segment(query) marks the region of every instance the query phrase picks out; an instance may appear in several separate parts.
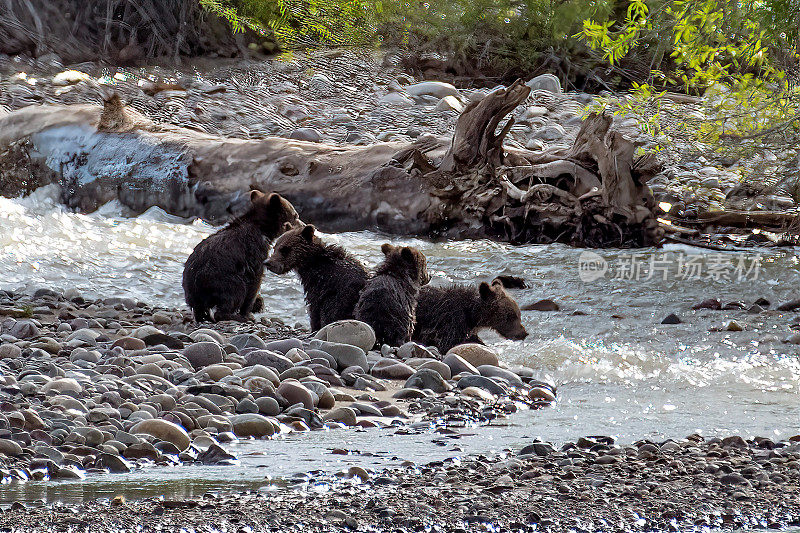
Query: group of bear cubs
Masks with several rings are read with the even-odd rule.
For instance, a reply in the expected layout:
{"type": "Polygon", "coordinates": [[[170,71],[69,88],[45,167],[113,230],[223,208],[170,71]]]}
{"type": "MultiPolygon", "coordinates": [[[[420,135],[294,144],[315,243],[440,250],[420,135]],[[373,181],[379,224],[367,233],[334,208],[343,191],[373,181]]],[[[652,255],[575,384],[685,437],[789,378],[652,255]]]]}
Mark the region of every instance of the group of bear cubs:
{"type": "Polygon", "coordinates": [[[223,320],[252,320],[252,313],[263,310],[263,301],[259,294],[265,267],[278,275],[296,271],[303,286],[312,331],[316,331],[334,321],[356,318],[374,328],[378,345],[398,346],[412,340],[427,346],[435,346],[444,354],[453,346],[467,342],[479,342],[476,333],[479,328],[492,328],[506,338],[520,340],[527,336],[517,303],[505,292],[504,277],[499,277],[490,283],[481,282],[477,287],[459,284],[448,287],[426,286],[430,279],[424,255],[418,249],[382,244],[384,259],[372,274],[342,247],[324,243],[315,233],[315,227],[302,222],[291,203],[276,193],[266,194],[255,190],[250,192],[250,206],[247,212],[198,244],[185,263],[183,285],[186,300],[197,322],[212,320],[223,320]]]}

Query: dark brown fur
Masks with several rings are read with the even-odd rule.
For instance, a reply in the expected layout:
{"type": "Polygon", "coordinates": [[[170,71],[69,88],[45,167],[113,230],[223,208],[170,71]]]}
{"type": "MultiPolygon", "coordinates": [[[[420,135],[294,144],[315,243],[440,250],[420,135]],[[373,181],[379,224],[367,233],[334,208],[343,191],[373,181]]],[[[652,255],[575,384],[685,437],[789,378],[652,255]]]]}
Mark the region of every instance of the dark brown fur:
{"type": "Polygon", "coordinates": [[[277,274],[284,274],[292,270],[297,272],[302,283],[308,308],[311,329],[315,331],[328,324],[340,320],[353,318],[353,312],[360,293],[365,285],[368,275],[364,266],[341,247],[334,245],[327,245],[314,234],[314,226],[309,225],[302,228],[293,229],[287,232],[276,241],[273,252],[266,264],[268,269],[277,274]]]}
{"type": "Polygon", "coordinates": [[[425,256],[415,248],[393,246],[387,243],[381,249],[385,256],[384,260],[377,268],[374,275],[368,280],[355,308],[355,318],[372,326],[376,334],[377,343],[398,346],[410,340],[414,328],[417,299],[421,287],[429,282],[430,278],[427,271],[425,256]]]}
{"type": "Polygon", "coordinates": [[[418,297],[416,313],[416,324],[412,339],[427,346],[436,346],[443,355],[454,346],[477,339],[477,330],[484,327],[493,329],[506,338],[520,340],[527,336],[527,332],[521,323],[521,315],[518,305],[506,292],[501,281],[495,280],[490,284],[483,282],[477,287],[458,284],[447,287],[423,287],[418,297]]]}
{"type": "Polygon", "coordinates": [[[183,274],[183,287],[186,301],[192,311],[197,322],[210,320],[212,309],[214,320],[246,320],[252,318],[252,312],[259,312],[263,306],[263,300],[258,296],[264,271],[264,262],[268,256],[270,243],[285,230],[299,224],[299,218],[292,204],[277,194],[266,195],[258,191],[251,191],[250,198],[252,204],[248,212],[198,244],[186,261],[183,274]]]}

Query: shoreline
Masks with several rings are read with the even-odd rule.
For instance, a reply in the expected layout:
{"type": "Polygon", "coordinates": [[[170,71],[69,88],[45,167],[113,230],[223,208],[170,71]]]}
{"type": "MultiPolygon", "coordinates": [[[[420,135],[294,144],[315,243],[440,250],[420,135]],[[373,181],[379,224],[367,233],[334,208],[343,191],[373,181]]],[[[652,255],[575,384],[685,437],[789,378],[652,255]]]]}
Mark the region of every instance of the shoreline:
{"type": "Polygon", "coordinates": [[[799,526],[800,442],[777,443],[764,439],[747,442],[739,437],[703,439],[694,435],[686,439],[618,446],[605,437],[582,438],[557,450],[542,442],[532,443],[521,450],[491,457],[476,456],[371,472],[353,467],[347,477],[309,475],[304,485],[256,491],[207,493],[200,497],[184,499],[147,498],[128,502],[120,497],[79,504],[52,503],[40,506],[15,505],[0,514],[0,526],[11,531],[67,531],[96,529],[144,532],[183,527],[195,531],[269,531],[279,528],[283,531],[415,531],[435,529],[450,531],[576,531],[666,531],[779,529],[799,526]]]}
{"type": "MultiPolygon", "coordinates": [[[[308,473],[304,483],[255,491],[224,491],[186,499],[148,497],[118,504],[105,498],[78,504],[53,502],[14,505],[0,513],[0,527],[30,532],[46,524],[51,531],[86,528],[145,531],[184,526],[203,532],[222,527],[263,531],[276,527],[291,531],[388,530],[415,531],[436,526],[448,530],[486,530],[487,524],[504,530],[544,530],[649,531],[784,527],[800,525],[800,435],[778,442],[724,435],[618,445],[609,437],[586,437],[556,448],[533,440],[523,448],[489,457],[476,453],[429,463],[373,470],[355,466],[339,475],[308,473]]],[[[0,291],[0,365],[4,381],[15,375],[16,384],[0,387],[4,402],[0,425],[0,442],[5,452],[21,450],[22,455],[6,455],[0,468],[5,482],[24,483],[23,479],[86,479],[90,484],[93,473],[170,464],[222,464],[231,458],[225,443],[246,436],[227,430],[223,419],[241,416],[223,400],[250,388],[231,386],[219,362],[187,372],[197,383],[175,385],[138,400],[141,411],[152,405],[192,396],[193,406],[179,403],[142,420],[159,419],[208,423],[188,432],[193,447],[177,452],[177,443],[127,432],[105,435],[111,424],[130,428],[130,405],[113,407],[93,400],[113,397],[113,390],[85,393],[93,381],[80,382],[83,391],[42,394],[40,388],[71,376],[47,376],[61,362],[72,376],[109,370],[111,382],[128,366],[137,372],[187,369],[178,364],[188,347],[211,342],[220,334],[227,364],[247,359],[247,343],[309,342],[310,334],[267,317],[248,324],[228,323],[193,325],[186,311],[151,307],[127,298],[86,301],[71,290],[63,294],[41,288],[31,296],[0,291]],[[139,441],[126,444],[117,461],[110,447],[130,435],[139,441]],[[64,436],[51,428],[71,416],[74,426],[64,436]],[[181,349],[157,344],[169,341],[164,335],[187,342],[181,349]],[[88,330],[98,333],[90,347],[88,330]],[[80,397],[87,412],[77,412],[80,397]],[[23,337],[12,342],[11,331],[23,337]]],[[[439,378],[452,390],[435,394],[404,386],[404,380],[361,374],[387,390],[359,391],[348,385],[329,385],[334,405],[309,409],[279,405],[280,413],[263,418],[276,421],[276,431],[309,431],[319,422],[346,432],[345,426],[415,428],[415,422],[437,428],[441,438],[455,437],[461,427],[503,417],[531,401],[530,391],[547,392],[547,387],[517,370],[522,387],[514,387],[502,377],[489,377],[484,387],[503,385],[508,393],[497,397],[479,387],[454,388],[453,379],[439,378]],[[327,417],[338,409],[341,417],[327,417]]],[[[401,358],[395,353],[373,354],[398,371],[410,366],[425,347],[407,346],[401,358]]],[[[445,372],[446,365],[433,356],[427,366],[445,372]]],[[[288,377],[281,371],[278,387],[263,384],[264,390],[275,391],[288,377]]],[[[335,371],[323,375],[342,380],[348,373],[335,371]]],[[[308,368],[310,359],[300,359],[292,368],[308,368]]],[[[152,383],[172,383],[163,377],[152,383]]]]}
{"type": "Polygon", "coordinates": [[[336,330],[324,330],[327,340],[284,325],[281,320],[262,317],[256,323],[193,324],[188,311],[152,307],[125,297],[87,302],[73,290],[62,294],[50,289],[39,289],[32,295],[15,295],[0,290],[0,396],[4,403],[0,419],[0,457],[5,481],[81,479],[95,472],[127,472],[146,465],[223,464],[237,459],[225,449],[226,442],[320,429],[411,427],[420,422],[438,427],[490,420],[526,407],[541,407],[555,400],[554,387],[533,379],[532,369],[505,370],[491,349],[475,345],[460,356],[450,354],[445,364],[438,353],[411,342],[397,348],[369,349],[375,337],[367,325],[352,320],[336,330]]]}

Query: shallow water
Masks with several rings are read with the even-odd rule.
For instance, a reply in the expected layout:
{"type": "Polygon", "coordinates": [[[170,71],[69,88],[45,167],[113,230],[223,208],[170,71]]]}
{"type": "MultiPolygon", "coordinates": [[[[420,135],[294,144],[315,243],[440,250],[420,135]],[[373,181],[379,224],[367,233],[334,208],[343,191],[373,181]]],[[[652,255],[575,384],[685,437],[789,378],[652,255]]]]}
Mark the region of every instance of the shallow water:
{"type": "MultiPolygon", "coordinates": [[[[524,342],[508,341],[491,332],[482,336],[510,364],[525,364],[559,386],[559,400],[553,408],[514,415],[505,426],[473,429],[482,437],[466,437],[453,441],[468,453],[519,445],[532,436],[559,442],[590,434],[611,434],[626,442],[644,438],[680,438],[692,433],[758,435],[780,439],[800,433],[800,346],[780,343],[797,321],[797,313],[691,310],[691,306],[708,297],[751,303],[761,296],[776,305],[793,297],[800,281],[797,253],[792,250],[721,254],[677,245],[638,251],[642,266],[638,276],[629,251],[607,250],[599,254],[609,267],[604,277],[590,282],[578,266],[598,259],[582,250],[559,245],[512,246],[485,241],[431,242],[415,239],[392,239],[419,247],[427,256],[434,283],[463,282],[476,283],[504,273],[525,277],[529,289],[511,291],[522,305],[549,297],[561,304],[561,312],[523,312],[523,321],[530,334],[524,342]],[[729,318],[741,323],[745,332],[718,331],[729,318]],[[661,320],[674,311],[685,323],[661,326],[661,320]]],[[[201,222],[188,223],[154,209],[136,218],[125,218],[124,209],[111,204],[92,216],[64,212],[44,189],[23,200],[0,199],[0,288],[73,287],[91,296],[129,295],[156,305],[183,306],[180,278],[183,263],[195,245],[215,229],[201,222]]],[[[342,438],[355,440],[359,449],[386,451],[420,462],[461,450],[430,445],[435,436],[391,437],[391,431],[340,434],[316,433],[285,441],[243,444],[269,454],[252,459],[270,468],[238,468],[248,480],[325,468],[332,457],[318,450],[338,447],[342,438]],[[273,461],[274,454],[284,454],[281,463],[273,461]]],[[[299,282],[294,275],[280,277],[267,272],[262,290],[269,316],[281,316],[288,324],[307,324],[299,282]]],[[[379,245],[390,238],[367,232],[328,235],[326,239],[343,245],[372,266],[380,259],[379,245]]],[[[184,468],[170,474],[208,480],[215,478],[208,470],[184,468]]],[[[138,473],[131,478],[144,480],[157,474],[138,473]]],[[[388,462],[378,456],[376,465],[388,462]]]]}

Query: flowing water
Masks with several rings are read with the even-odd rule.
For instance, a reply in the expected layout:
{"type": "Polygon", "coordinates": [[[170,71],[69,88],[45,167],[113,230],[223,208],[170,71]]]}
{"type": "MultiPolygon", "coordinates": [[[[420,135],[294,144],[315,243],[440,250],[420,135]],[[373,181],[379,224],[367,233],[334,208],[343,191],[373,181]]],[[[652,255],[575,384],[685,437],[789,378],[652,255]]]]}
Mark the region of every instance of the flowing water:
{"type": "MultiPolygon", "coordinates": [[[[751,304],[760,297],[769,300],[772,308],[797,294],[799,257],[793,249],[722,253],[675,245],[638,251],[604,250],[599,253],[557,245],[512,246],[486,241],[434,242],[415,239],[391,239],[396,242],[416,246],[426,254],[434,283],[477,282],[505,273],[524,277],[529,288],[511,291],[522,305],[550,297],[562,306],[559,312],[524,311],[523,322],[531,335],[523,342],[508,341],[491,332],[481,336],[509,363],[529,366],[558,386],[559,401],[550,409],[520,413],[495,426],[465,429],[463,437],[444,443],[434,434],[394,435],[392,431],[317,432],[274,441],[241,443],[233,447],[243,459],[238,467],[182,467],[135,472],[128,477],[133,491],[162,490],[155,483],[173,479],[177,492],[265,484],[267,476],[288,478],[298,472],[314,470],[336,471],[351,463],[382,467],[406,459],[422,462],[461,453],[494,451],[521,445],[533,436],[557,443],[591,434],[615,435],[622,443],[644,438],[681,438],[690,434],[762,436],[780,439],[800,433],[800,345],[781,343],[798,321],[796,313],[692,310],[691,306],[708,297],[751,304]],[[345,457],[329,455],[334,446],[363,452],[345,457]],[[662,326],[661,320],[670,313],[677,313],[684,323],[662,326]],[[736,320],[745,331],[725,331],[727,320],[736,320]]],[[[130,296],[161,306],[182,306],[181,265],[196,244],[215,229],[199,221],[189,223],[154,209],[132,219],[121,206],[110,204],[91,216],[65,212],[53,199],[54,190],[45,188],[24,199],[0,199],[0,288],[73,287],[90,296],[130,296]]],[[[294,275],[277,276],[267,272],[262,290],[269,315],[281,317],[289,324],[307,324],[299,282],[294,275]]],[[[69,500],[119,491],[119,477],[97,476],[86,482],[63,484],[60,490],[31,483],[0,496],[4,501],[25,495],[47,497],[53,489],[69,500]]],[[[380,260],[380,244],[391,238],[368,232],[328,235],[324,239],[341,244],[370,266],[380,260]]]]}

